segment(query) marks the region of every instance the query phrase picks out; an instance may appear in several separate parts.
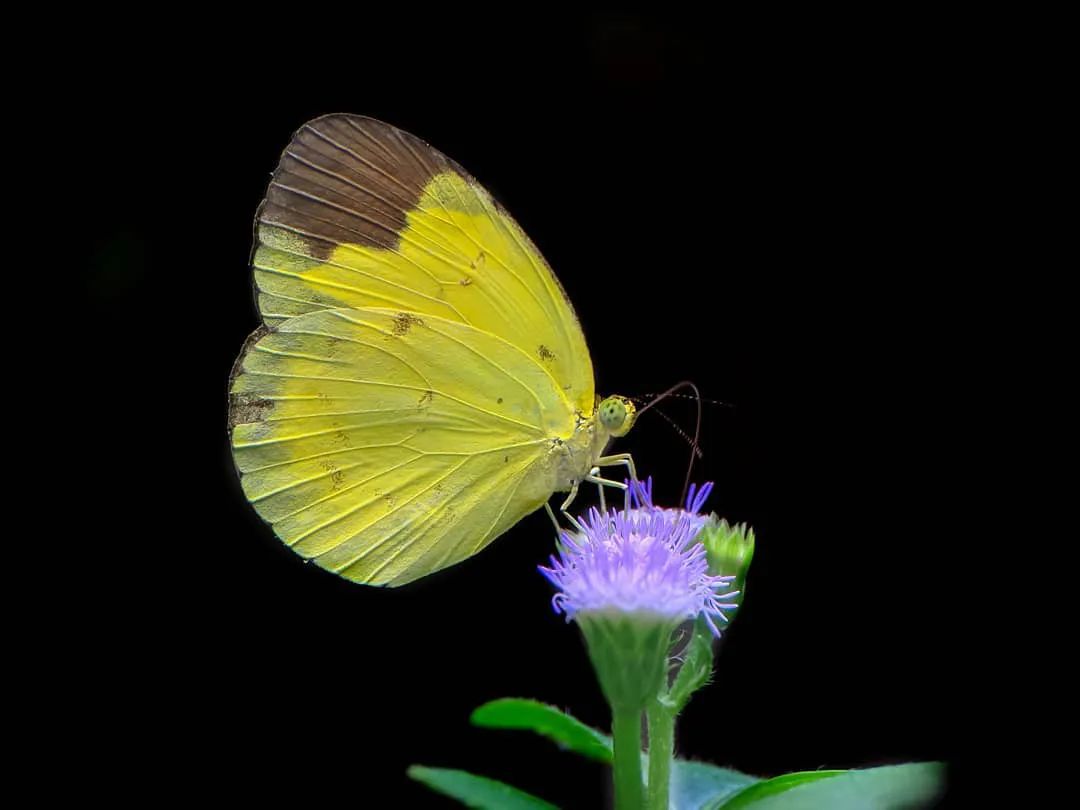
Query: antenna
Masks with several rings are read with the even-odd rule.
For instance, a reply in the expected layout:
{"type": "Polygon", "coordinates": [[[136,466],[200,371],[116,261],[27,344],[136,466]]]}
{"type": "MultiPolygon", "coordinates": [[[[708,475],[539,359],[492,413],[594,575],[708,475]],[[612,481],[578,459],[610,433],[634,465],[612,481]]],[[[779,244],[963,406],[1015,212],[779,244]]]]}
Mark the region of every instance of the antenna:
{"type": "Polygon", "coordinates": [[[694,434],[691,446],[691,453],[681,498],[681,502],[685,502],[689,487],[691,475],[695,458],[699,456],[700,451],[698,444],[702,419],[702,402],[698,388],[692,381],[681,381],[655,397],[642,407],[639,412],[639,416],[667,397],[671,396],[681,389],[688,388],[693,391],[693,398],[697,403],[697,413],[694,434]]]}
{"type": "MultiPolygon", "coordinates": [[[[693,445],[693,439],[670,417],[658,408],[653,411],[658,415],[662,417],[689,445],[693,445]]],[[[695,449],[695,455],[699,460],[703,458],[703,452],[699,447],[695,449]]]]}
{"type": "MultiPolygon", "coordinates": [[[[668,398],[672,398],[699,401],[705,404],[713,405],[730,408],[736,407],[733,403],[707,398],[700,398],[690,395],[667,392],[665,392],[668,398]]],[[[648,392],[633,399],[647,400],[648,398],[658,396],[653,392],[648,392]]]]}

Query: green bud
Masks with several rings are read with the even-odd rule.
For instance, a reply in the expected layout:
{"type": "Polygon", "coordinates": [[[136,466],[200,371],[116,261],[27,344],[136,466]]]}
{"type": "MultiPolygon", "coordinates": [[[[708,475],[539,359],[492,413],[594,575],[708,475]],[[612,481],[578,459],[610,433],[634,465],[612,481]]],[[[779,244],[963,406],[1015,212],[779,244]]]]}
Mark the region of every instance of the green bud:
{"type": "Polygon", "coordinates": [[[714,515],[697,536],[706,549],[710,575],[735,576],[732,588],[740,590],[740,604],[745,596],[745,578],[753,557],[755,541],[753,529],[744,523],[732,525],[723,519],[717,519],[714,515]]]}

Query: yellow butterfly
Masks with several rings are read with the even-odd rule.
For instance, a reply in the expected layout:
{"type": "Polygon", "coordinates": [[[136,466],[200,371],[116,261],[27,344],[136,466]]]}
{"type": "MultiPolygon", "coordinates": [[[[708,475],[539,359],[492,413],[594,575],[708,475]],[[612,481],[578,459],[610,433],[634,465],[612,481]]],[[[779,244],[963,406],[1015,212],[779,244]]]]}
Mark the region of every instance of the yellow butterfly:
{"type": "Polygon", "coordinates": [[[315,119],[299,129],[283,154],[255,220],[254,278],[263,324],[248,338],[231,374],[229,420],[233,452],[245,495],[282,540],[299,554],[352,581],[396,586],[462,561],[541,506],[557,491],[569,491],[564,513],[582,480],[623,488],[599,476],[599,466],[623,464],[637,477],[629,454],[603,455],[610,438],[625,435],[635,420],[635,406],[623,396],[595,396],[591,360],[579,322],[558,280],[520,227],[468,173],[420,139],[375,119],[339,114],[315,119]]]}

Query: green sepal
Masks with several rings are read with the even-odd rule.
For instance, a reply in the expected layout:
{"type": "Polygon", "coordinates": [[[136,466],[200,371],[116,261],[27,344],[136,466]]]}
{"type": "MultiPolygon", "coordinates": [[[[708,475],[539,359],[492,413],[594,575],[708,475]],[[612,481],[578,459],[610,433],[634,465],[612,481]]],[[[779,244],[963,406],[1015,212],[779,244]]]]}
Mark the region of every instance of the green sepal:
{"type": "Polygon", "coordinates": [[[687,645],[682,654],[682,663],[670,688],[667,698],[676,714],[682,711],[692,694],[710,681],[713,671],[715,637],[704,618],[698,617],[695,621],[687,645]]]}
{"type": "Polygon", "coordinates": [[[631,612],[601,610],[580,612],[575,618],[585,638],[587,649],[603,693],[613,711],[641,711],[650,699],[656,696],[666,683],[670,639],[677,623],[669,617],[643,611],[631,612]]]}

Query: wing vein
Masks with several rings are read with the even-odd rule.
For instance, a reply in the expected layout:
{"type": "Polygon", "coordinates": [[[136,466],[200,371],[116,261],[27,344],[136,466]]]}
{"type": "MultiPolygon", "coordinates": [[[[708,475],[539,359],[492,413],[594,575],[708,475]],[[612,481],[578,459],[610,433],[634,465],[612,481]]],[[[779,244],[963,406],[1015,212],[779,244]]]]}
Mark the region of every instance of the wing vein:
{"type": "Polygon", "coordinates": [[[431,390],[433,394],[437,394],[462,405],[500,420],[526,428],[533,432],[539,433],[543,432],[538,426],[516,420],[502,414],[496,413],[443,392],[427,388],[401,384],[333,377],[313,377],[309,375],[298,375],[277,373],[258,370],[245,370],[246,374],[287,379],[302,379],[318,381],[340,382],[353,384],[368,385],[424,392],[431,390]]]}
{"type": "MultiPolygon", "coordinates": [[[[397,503],[384,515],[378,518],[364,529],[369,530],[378,524],[402,509],[406,505],[412,503],[426,492],[444,481],[451,475],[467,463],[469,459],[465,459],[444,474],[404,501],[397,503]]],[[[351,559],[346,563],[331,569],[338,573],[344,569],[349,567],[391,539],[403,529],[412,523],[414,518],[402,523],[390,534],[364,549],[355,557],[351,559]]],[[[331,521],[310,531],[316,531],[334,523],[356,511],[361,506],[357,506],[350,510],[338,515],[331,521]]],[[[334,549],[326,549],[315,557],[320,557],[334,549]]],[[[337,548],[340,543],[332,547],[337,548]]]]}

